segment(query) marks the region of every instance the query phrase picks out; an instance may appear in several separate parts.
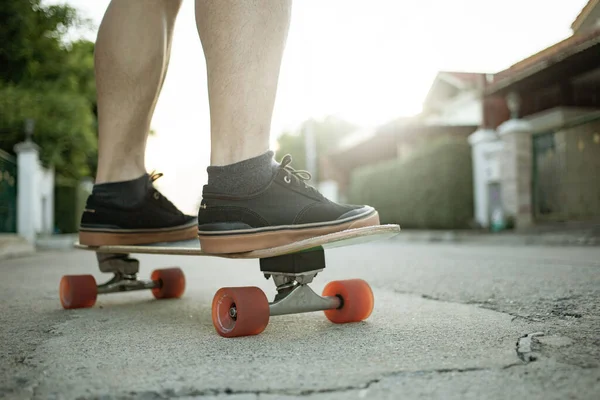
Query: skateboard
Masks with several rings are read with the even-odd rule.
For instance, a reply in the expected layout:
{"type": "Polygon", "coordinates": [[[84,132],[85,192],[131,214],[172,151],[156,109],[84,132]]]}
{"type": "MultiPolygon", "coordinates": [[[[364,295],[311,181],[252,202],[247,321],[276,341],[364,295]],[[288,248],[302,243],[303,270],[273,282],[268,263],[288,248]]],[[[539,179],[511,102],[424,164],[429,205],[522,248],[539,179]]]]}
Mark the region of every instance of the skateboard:
{"type": "Polygon", "coordinates": [[[270,303],[264,292],[256,287],[228,287],[219,289],[213,297],[212,306],[212,322],[218,334],[227,338],[256,335],[264,331],[272,316],[322,311],[332,323],[358,322],[369,318],[374,306],[373,292],[367,282],[361,279],[352,279],[328,282],[320,296],[308,286],[317,275],[325,269],[325,250],[390,238],[401,232],[399,225],[379,225],[369,227],[358,228],[310,238],[282,246],[241,253],[209,254],[203,253],[198,240],[142,245],[111,245],[95,247],[74,243],[75,248],[95,252],[98,260],[100,271],[115,274],[109,281],[98,285],[93,275],[73,275],[63,276],[59,286],[60,300],[63,308],[68,309],[93,307],[98,295],[139,290],[150,290],[156,299],[178,298],[182,296],[186,285],[185,276],[180,268],[157,269],[152,272],[149,280],[138,279],[139,261],[129,254],[153,254],[216,257],[234,259],[259,259],[260,270],[266,279],[272,279],[276,287],[276,294],[270,303]]]}

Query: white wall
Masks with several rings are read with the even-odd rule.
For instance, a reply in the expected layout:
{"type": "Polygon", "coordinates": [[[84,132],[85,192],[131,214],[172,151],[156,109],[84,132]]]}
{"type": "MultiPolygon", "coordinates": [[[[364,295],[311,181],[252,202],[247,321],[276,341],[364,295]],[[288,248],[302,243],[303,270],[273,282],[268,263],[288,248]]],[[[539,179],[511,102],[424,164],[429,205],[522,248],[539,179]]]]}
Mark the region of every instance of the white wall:
{"type": "Polygon", "coordinates": [[[474,202],[475,208],[474,212],[477,223],[486,228],[490,225],[489,206],[489,199],[488,184],[499,182],[501,177],[499,154],[503,147],[502,143],[494,130],[479,129],[468,138],[472,148],[473,178],[474,202]]]}
{"type": "Polygon", "coordinates": [[[54,171],[50,169],[44,169],[41,165],[39,159],[39,148],[31,141],[16,144],[18,174],[17,191],[17,233],[33,244],[40,233],[52,233],[54,224],[54,171]]]}
{"type": "Polygon", "coordinates": [[[460,94],[454,99],[446,101],[438,112],[423,119],[426,124],[463,125],[473,125],[477,126],[481,125],[482,119],[482,102],[476,90],[472,90],[460,94]]]}
{"type": "Polygon", "coordinates": [[[38,200],[33,206],[38,207],[36,223],[36,233],[51,234],[54,229],[54,169],[44,169],[41,164],[38,163],[38,172],[37,176],[39,189],[38,200]]]}

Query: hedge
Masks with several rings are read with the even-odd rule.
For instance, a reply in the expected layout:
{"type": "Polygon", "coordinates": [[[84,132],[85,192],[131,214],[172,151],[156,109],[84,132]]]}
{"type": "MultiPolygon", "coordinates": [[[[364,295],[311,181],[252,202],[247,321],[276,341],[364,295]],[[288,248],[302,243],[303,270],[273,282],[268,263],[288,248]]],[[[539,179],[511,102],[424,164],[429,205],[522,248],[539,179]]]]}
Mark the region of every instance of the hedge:
{"type": "Polygon", "coordinates": [[[348,197],[349,202],[355,204],[369,204],[379,211],[381,223],[398,223],[402,228],[423,229],[460,229],[470,227],[474,214],[472,167],[470,146],[464,139],[444,138],[418,147],[408,158],[383,162],[375,165],[358,168],[351,175],[348,197]]]}
{"type": "Polygon", "coordinates": [[[75,180],[58,178],[55,186],[54,199],[55,223],[55,231],[58,233],[77,233],[79,229],[80,220],[89,194],[79,182],[75,180]]]}

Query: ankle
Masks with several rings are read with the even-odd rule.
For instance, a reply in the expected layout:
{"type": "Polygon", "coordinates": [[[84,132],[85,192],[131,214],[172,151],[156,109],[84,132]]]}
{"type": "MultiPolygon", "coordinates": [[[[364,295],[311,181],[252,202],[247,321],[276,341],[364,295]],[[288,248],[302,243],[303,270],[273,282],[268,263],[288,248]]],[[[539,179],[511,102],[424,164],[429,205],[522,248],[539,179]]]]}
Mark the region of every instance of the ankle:
{"type": "Polygon", "coordinates": [[[208,178],[207,188],[212,192],[224,193],[234,195],[249,195],[259,190],[271,181],[279,164],[274,160],[274,151],[266,151],[256,156],[237,162],[221,166],[217,166],[213,165],[207,168],[208,178]]]}
{"type": "Polygon", "coordinates": [[[243,143],[239,143],[238,146],[214,146],[211,150],[211,167],[218,167],[229,166],[234,164],[238,164],[247,160],[254,159],[261,156],[270,151],[267,147],[252,145],[246,145],[243,143]]]}
{"type": "Polygon", "coordinates": [[[95,184],[102,184],[109,183],[124,182],[133,180],[137,179],[146,174],[145,169],[138,166],[134,166],[120,165],[116,168],[102,168],[99,164],[96,177],[95,184]]]}

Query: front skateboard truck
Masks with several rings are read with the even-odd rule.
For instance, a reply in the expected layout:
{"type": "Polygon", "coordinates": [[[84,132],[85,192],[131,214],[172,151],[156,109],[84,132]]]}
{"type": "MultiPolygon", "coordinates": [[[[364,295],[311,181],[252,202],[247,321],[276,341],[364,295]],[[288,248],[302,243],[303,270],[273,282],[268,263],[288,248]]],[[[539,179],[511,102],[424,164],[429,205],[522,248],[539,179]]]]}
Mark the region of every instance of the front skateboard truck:
{"type": "Polygon", "coordinates": [[[268,324],[270,316],[284,315],[308,312],[324,311],[326,316],[331,322],[340,323],[359,322],[369,317],[373,309],[374,301],[372,290],[364,280],[358,279],[331,282],[325,287],[321,296],[315,293],[308,285],[325,267],[325,258],[323,248],[310,251],[260,259],[261,270],[267,279],[272,278],[277,288],[277,294],[272,302],[268,301],[263,291],[256,287],[222,288],[214,296],[212,306],[212,318],[214,327],[221,336],[228,337],[255,335],[261,333],[268,324]]]}

